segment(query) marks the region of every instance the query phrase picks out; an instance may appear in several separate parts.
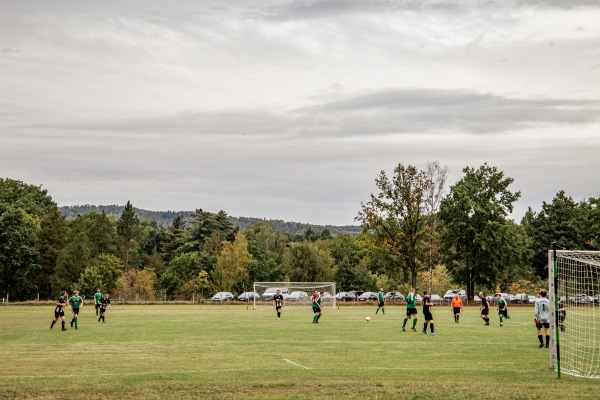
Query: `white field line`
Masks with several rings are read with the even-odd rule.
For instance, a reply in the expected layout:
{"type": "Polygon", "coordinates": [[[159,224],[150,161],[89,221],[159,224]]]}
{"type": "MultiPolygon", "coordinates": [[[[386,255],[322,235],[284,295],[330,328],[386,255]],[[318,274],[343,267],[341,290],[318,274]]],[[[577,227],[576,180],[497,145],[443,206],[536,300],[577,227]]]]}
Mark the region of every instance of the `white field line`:
{"type": "Polygon", "coordinates": [[[284,361],[295,366],[305,369],[313,369],[310,367],[304,366],[285,358],[282,360],[284,361]]]}

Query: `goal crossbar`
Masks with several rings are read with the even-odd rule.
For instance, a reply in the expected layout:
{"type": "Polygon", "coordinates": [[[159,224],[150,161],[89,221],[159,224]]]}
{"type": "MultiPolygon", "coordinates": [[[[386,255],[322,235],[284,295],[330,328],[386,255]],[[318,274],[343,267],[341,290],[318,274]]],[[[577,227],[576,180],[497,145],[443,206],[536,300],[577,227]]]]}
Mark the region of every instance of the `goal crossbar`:
{"type": "MultiPolygon", "coordinates": [[[[315,290],[329,292],[331,296],[332,308],[336,310],[336,300],[335,296],[336,292],[336,282],[283,282],[254,282],[253,287],[253,291],[262,297],[263,293],[259,293],[260,288],[269,289],[277,288],[280,289],[285,289],[290,292],[294,290],[305,290],[310,291],[315,290]]],[[[258,298],[254,297],[254,309],[256,309],[257,299],[258,298]]]]}

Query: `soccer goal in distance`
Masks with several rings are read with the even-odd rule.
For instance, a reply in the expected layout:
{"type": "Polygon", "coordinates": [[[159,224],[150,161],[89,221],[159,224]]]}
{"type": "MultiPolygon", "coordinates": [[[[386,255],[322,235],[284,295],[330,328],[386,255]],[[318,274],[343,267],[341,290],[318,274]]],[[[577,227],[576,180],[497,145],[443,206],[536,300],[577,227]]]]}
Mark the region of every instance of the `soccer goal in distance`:
{"type": "Polygon", "coordinates": [[[252,290],[260,296],[258,298],[254,297],[253,306],[254,310],[259,302],[271,304],[277,289],[280,289],[288,306],[293,303],[306,302],[306,300],[299,298],[288,297],[294,292],[305,292],[309,296],[308,301],[310,301],[310,297],[315,290],[325,292],[325,296],[322,300],[325,307],[331,304],[332,309],[336,309],[336,282],[254,282],[252,290]]]}
{"type": "Polygon", "coordinates": [[[550,300],[552,312],[550,366],[558,372],[558,377],[562,373],[580,377],[593,378],[600,378],[600,252],[592,251],[550,250],[548,267],[549,275],[550,300]]]}

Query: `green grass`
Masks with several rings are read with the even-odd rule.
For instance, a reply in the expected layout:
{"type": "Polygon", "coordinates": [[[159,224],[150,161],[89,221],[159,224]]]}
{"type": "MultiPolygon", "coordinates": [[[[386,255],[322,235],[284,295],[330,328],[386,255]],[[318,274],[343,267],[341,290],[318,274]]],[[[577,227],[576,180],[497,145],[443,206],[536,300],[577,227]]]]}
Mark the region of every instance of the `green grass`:
{"type": "Polygon", "coordinates": [[[475,307],[466,309],[458,325],[446,307],[433,308],[437,337],[421,334],[422,320],[417,325],[419,333],[400,331],[405,307],[388,307],[386,316],[373,314],[375,307],[347,307],[336,310],[326,309],[319,325],[313,324],[311,309],[285,309],[279,322],[272,307],[249,311],[244,307],[218,308],[186,306],[114,306],[107,311],[106,324],[98,323],[91,306],[83,307],[78,330],[60,331],[60,323],[49,331],[54,307],[12,306],[0,307],[0,398],[5,399],[260,399],[264,398],[375,399],[463,399],[598,398],[600,380],[584,379],[563,375],[560,380],[549,368],[548,349],[538,349],[531,308],[510,308],[512,318],[501,329],[494,314],[491,326],[484,326],[475,307]],[[371,322],[364,321],[366,314],[371,316],[371,322]]]}

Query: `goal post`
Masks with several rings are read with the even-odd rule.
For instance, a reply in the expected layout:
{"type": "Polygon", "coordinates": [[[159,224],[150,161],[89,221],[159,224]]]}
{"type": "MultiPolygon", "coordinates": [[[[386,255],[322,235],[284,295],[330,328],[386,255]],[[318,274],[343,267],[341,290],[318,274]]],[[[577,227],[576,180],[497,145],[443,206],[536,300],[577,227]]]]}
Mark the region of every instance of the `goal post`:
{"type": "Polygon", "coordinates": [[[550,250],[548,256],[548,275],[551,311],[551,340],[550,367],[556,370],[559,377],[561,373],[588,378],[600,378],[600,251],[550,250]]]}
{"type": "Polygon", "coordinates": [[[334,310],[336,309],[336,282],[254,282],[253,287],[253,291],[258,294],[258,298],[254,295],[253,305],[253,309],[256,309],[257,303],[266,303],[270,305],[276,289],[280,289],[285,298],[294,291],[305,291],[310,297],[314,290],[326,292],[326,297],[329,293],[330,298],[323,299],[326,303],[330,301],[334,310]]]}

